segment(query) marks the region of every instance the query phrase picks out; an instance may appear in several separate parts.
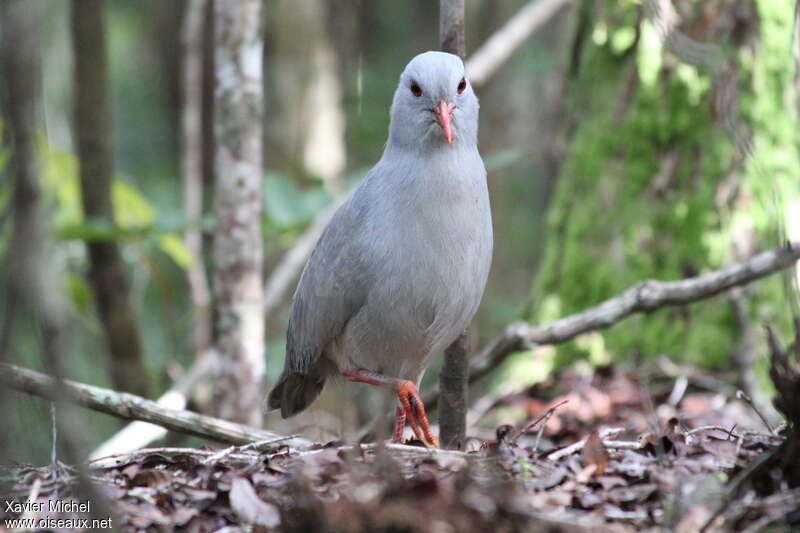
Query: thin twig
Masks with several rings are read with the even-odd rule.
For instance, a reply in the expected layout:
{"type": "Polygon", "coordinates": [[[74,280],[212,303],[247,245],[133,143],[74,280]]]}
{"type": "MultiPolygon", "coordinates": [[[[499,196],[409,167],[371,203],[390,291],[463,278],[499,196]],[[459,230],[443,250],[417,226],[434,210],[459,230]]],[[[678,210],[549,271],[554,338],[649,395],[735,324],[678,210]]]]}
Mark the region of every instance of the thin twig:
{"type": "Polygon", "coordinates": [[[745,401],[753,410],[758,416],[767,428],[771,434],[775,435],[775,431],[761,412],[755,405],[752,399],[742,390],[738,390],[736,394],[737,398],[745,401]]]}
{"type": "Polygon", "coordinates": [[[58,459],[57,452],[58,435],[57,428],[56,403],[53,401],[50,402],[51,426],[52,433],[51,438],[51,464],[56,464],[58,459]]]}
{"type": "MultiPolygon", "coordinates": [[[[544,421],[542,427],[546,426],[546,421],[552,416],[556,409],[568,402],[567,398],[549,408],[545,413],[532,422],[524,426],[518,430],[508,439],[510,443],[515,443],[520,436],[534,428],[538,424],[544,421]]],[[[537,437],[537,444],[534,448],[535,450],[538,446],[539,439],[537,437]]]]}
{"type": "Polygon", "coordinates": [[[703,431],[707,431],[714,430],[722,432],[728,435],[728,439],[732,438],[741,438],[741,436],[733,431],[736,426],[735,425],[729,429],[722,426],[712,425],[706,425],[693,428],[685,432],[685,434],[690,435],[703,431]]]}
{"type": "Polygon", "coordinates": [[[546,426],[554,411],[552,412],[546,413],[545,418],[539,428],[537,432],[536,438],[533,449],[534,452],[537,452],[546,426]]]}
{"type": "Polygon", "coordinates": [[[228,447],[218,452],[204,460],[204,464],[209,464],[218,461],[235,453],[241,453],[249,451],[258,450],[266,446],[290,440],[297,437],[297,435],[291,435],[287,436],[283,436],[251,443],[245,445],[228,447]]]}
{"type": "Polygon", "coordinates": [[[626,441],[608,440],[604,440],[603,443],[606,448],[613,449],[619,449],[638,450],[642,448],[641,442],[635,441],[626,441]]]}

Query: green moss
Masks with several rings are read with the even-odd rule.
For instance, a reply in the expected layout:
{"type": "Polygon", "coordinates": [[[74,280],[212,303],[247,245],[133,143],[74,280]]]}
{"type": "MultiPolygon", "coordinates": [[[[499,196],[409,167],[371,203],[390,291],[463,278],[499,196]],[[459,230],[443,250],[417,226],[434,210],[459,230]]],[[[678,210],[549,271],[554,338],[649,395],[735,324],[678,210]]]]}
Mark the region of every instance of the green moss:
{"type": "MultiPolygon", "coordinates": [[[[643,279],[678,279],[722,266],[730,261],[737,228],[749,226],[763,249],[776,245],[774,234],[782,219],[769,198],[798,199],[798,130],[791,92],[793,67],[790,53],[792,2],[758,2],[761,42],[755,49],[739,53],[742,115],[753,132],[755,151],[744,165],[737,167],[736,152],[728,134],[712,115],[709,74],[682,63],[667,72],[651,39],[642,39],[648,49],[620,61],[613,40],[594,39],[587,44],[585,65],[570,101],[581,118],[552,199],[545,258],[532,294],[533,303],[526,318],[536,323],[585,309],[615,295],[643,279]],[[733,206],[718,202],[716,197],[721,179],[740,180],[741,189],[733,206]],[[669,158],[678,158],[672,175],[661,176],[669,158]],[[641,76],[632,92],[628,85],[631,72],[641,76]]],[[[724,297],[681,308],[633,317],[602,333],[604,347],[617,359],[639,354],[649,358],[660,354],[705,365],[720,365],[727,361],[741,334],[724,297]]],[[[775,278],[755,284],[751,317],[754,323],[770,318],[784,323],[787,315],[779,280],[775,278]]],[[[589,355],[576,341],[559,348],[559,363],[589,355]]],[[[619,35],[614,27],[605,27],[604,35],[619,35]]]]}

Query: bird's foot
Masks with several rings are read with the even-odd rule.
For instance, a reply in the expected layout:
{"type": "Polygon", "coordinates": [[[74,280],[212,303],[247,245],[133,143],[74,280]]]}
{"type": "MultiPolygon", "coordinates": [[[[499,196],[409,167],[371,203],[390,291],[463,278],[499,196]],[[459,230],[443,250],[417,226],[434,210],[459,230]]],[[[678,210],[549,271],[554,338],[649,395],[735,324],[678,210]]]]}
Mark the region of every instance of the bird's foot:
{"type": "MultiPolygon", "coordinates": [[[[416,386],[413,382],[406,380],[397,380],[394,385],[394,389],[398,397],[403,410],[411,428],[417,438],[427,446],[439,447],[438,439],[432,434],[422,401],[416,386]]],[[[395,437],[397,434],[397,424],[398,418],[396,418],[395,431],[395,437]]],[[[402,436],[402,428],[400,433],[402,436]]]]}
{"type": "Polygon", "coordinates": [[[393,440],[398,443],[402,438],[402,433],[407,419],[416,437],[427,446],[439,447],[438,439],[432,434],[422,401],[417,387],[413,382],[389,377],[382,374],[364,369],[341,371],[342,376],[353,382],[366,383],[375,386],[391,386],[399,399],[401,407],[397,410],[393,435],[393,440]]]}

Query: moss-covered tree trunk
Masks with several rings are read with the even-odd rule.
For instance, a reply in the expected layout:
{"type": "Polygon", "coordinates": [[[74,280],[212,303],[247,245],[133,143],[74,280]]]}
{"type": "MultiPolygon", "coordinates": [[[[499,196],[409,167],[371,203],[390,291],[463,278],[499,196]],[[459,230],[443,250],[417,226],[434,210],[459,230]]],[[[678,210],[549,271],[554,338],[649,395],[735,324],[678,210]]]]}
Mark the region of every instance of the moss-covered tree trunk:
{"type": "MultiPolygon", "coordinates": [[[[775,228],[791,225],[800,192],[797,121],[792,99],[794,70],[791,52],[793,1],[721,0],[713,2],[652,0],[642,6],[632,2],[595,2],[591,15],[591,27],[580,51],[581,60],[566,89],[568,113],[577,119],[552,199],[545,259],[534,285],[528,320],[539,322],[584,309],[645,278],[675,279],[710,269],[776,243],[775,228]]],[[[713,301],[634,318],[608,331],[587,336],[560,349],[560,358],[650,355],[665,354],[705,364],[721,364],[737,347],[740,324],[729,304],[713,301]]],[[[774,319],[785,303],[778,279],[758,284],[745,302],[751,320],[774,319]]]]}

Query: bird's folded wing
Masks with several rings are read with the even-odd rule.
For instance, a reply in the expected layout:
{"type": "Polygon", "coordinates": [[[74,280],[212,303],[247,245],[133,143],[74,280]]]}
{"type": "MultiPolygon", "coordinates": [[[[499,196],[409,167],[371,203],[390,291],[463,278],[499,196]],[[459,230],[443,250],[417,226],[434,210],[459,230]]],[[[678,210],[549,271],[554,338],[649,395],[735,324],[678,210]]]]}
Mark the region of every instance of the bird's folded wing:
{"type": "Polygon", "coordinates": [[[315,365],[326,348],[343,330],[348,321],[363,305],[372,283],[370,276],[370,258],[359,236],[363,230],[367,206],[350,199],[336,213],[320,238],[305,268],[294,297],[287,334],[285,375],[294,373],[305,374],[315,365]]]}

